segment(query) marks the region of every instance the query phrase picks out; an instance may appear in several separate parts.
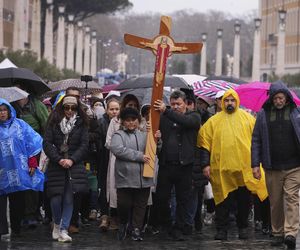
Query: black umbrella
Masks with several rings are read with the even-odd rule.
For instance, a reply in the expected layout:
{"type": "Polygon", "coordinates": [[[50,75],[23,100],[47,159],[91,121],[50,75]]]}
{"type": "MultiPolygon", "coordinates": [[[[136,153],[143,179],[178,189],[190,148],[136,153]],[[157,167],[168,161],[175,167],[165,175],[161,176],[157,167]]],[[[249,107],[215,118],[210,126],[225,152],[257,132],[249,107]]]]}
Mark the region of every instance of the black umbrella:
{"type": "Polygon", "coordinates": [[[248,83],[248,82],[241,79],[230,76],[223,76],[225,75],[218,76],[212,75],[208,77],[204,80],[223,80],[231,83],[240,84],[248,83]]]}
{"type": "MultiPolygon", "coordinates": [[[[137,77],[133,77],[126,80],[119,84],[119,85],[115,90],[133,89],[142,88],[152,88],[153,82],[153,75],[155,74],[151,73],[153,74],[147,74],[141,75],[137,77]]],[[[166,86],[174,88],[191,88],[184,79],[174,76],[170,75],[166,75],[165,78],[165,85],[163,86],[166,86]]]]}
{"type": "Polygon", "coordinates": [[[5,69],[0,69],[0,87],[11,87],[17,84],[19,84],[24,85],[28,92],[33,93],[40,95],[50,90],[50,89],[47,85],[41,78],[31,71],[25,68],[3,68],[5,69]]]}

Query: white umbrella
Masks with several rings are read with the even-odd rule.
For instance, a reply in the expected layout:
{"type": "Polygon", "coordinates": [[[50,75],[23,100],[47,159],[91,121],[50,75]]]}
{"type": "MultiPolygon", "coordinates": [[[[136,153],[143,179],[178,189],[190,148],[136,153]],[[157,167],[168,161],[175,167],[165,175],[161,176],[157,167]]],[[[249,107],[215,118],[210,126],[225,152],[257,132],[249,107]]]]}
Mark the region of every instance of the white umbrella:
{"type": "Polygon", "coordinates": [[[17,87],[1,87],[0,90],[0,98],[4,99],[9,102],[12,102],[23,99],[27,97],[28,97],[29,93],[28,93],[17,87]]]}
{"type": "Polygon", "coordinates": [[[17,68],[17,66],[11,62],[8,58],[4,59],[0,64],[0,69],[9,68],[14,67],[12,68],[17,68]]]}

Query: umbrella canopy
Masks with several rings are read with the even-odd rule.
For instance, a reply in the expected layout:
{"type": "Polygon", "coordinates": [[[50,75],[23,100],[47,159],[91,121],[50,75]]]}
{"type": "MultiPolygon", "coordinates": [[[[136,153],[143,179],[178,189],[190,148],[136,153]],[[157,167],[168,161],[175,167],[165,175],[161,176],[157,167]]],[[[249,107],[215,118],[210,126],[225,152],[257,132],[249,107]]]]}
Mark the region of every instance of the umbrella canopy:
{"type": "MultiPolygon", "coordinates": [[[[122,98],[128,94],[131,94],[136,96],[141,106],[145,104],[150,104],[151,102],[152,92],[152,88],[143,88],[141,89],[134,89],[122,92],[121,94],[121,98],[122,98]]],[[[171,93],[171,92],[165,89],[164,88],[163,95],[163,102],[168,105],[169,105],[169,100],[171,93]]]]}
{"type": "Polygon", "coordinates": [[[223,76],[225,75],[218,76],[212,75],[208,77],[207,76],[206,80],[222,80],[233,83],[238,84],[243,84],[248,83],[248,82],[241,79],[230,76],[223,76]]]}
{"type": "MultiPolygon", "coordinates": [[[[268,94],[271,84],[272,83],[262,82],[254,82],[252,83],[244,84],[239,86],[235,89],[238,94],[240,98],[240,104],[245,107],[254,111],[257,112],[261,109],[263,105],[269,97],[268,94]]],[[[297,105],[300,105],[300,100],[293,91],[291,91],[294,101],[297,105]]]]}
{"type": "Polygon", "coordinates": [[[194,94],[197,96],[204,96],[212,98],[214,98],[217,92],[221,90],[223,90],[225,91],[231,88],[233,89],[237,87],[238,85],[233,83],[222,80],[207,80],[207,79],[194,85],[194,94]]]}
{"type": "Polygon", "coordinates": [[[0,88],[0,98],[2,98],[9,102],[12,102],[20,100],[26,98],[30,94],[17,87],[3,87],[5,88],[0,88]]]}
{"type": "Polygon", "coordinates": [[[200,82],[204,81],[204,80],[208,77],[194,74],[174,74],[173,76],[179,77],[184,79],[188,84],[194,88],[194,86],[195,86],[200,82]]]}
{"type": "MultiPolygon", "coordinates": [[[[152,88],[153,82],[153,78],[154,74],[153,73],[151,74],[147,74],[141,75],[137,77],[130,78],[126,80],[119,84],[119,85],[115,90],[133,89],[142,88],[152,88]]],[[[174,88],[190,88],[190,87],[186,82],[185,80],[179,77],[169,75],[165,75],[165,85],[163,86],[166,86],[174,88]]]]}
{"type": "Polygon", "coordinates": [[[87,84],[79,79],[66,79],[61,81],[53,82],[49,83],[49,87],[51,88],[51,91],[60,91],[65,90],[69,87],[75,87],[82,90],[85,89],[93,90],[91,89],[97,90],[101,90],[101,86],[97,83],[93,81],[91,81],[87,82],[87,84]]]}
{"type": "Polygon", "coordinates": [[[119,84],[110,84],[108,85],[104,85],[102,88],[102,94],[107,94],[111,91],[116,89],[118,85],[119,84]]]}
{"type": "Polygon", "coordinates": [[[12,67],[8,68],[0,69],[0,87],[11,87],[17,84],[21,84],[25,86],[28,91],[28,92],[33,93],[40,95],[50,90],[50,89],[44,81],[38,76],[34,73],[28,69],[24,68],[15,68],[12,67]]]}
{"type": "Polygon", "coordinates": [[[13,67],[13,68],[17,68],[17,66],[11,62],[8,58],[5,58],[0,64],[0,69],[8,68],[13,67]]]}

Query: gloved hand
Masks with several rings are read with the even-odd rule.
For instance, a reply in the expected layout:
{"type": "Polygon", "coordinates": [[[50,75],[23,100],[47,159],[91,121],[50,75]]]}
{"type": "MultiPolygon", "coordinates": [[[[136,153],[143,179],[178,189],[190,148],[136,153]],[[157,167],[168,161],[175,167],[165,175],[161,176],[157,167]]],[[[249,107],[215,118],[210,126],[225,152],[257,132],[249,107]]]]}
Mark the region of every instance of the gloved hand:
{"type": "Polygon", "coordinates": [[[204,176],[202,172],[202,168],[199,166],[194,166],[193,169],[192,174],[192,178],[194,187],[199,188],[203,187],[208,184],[208,180],[206,176],[204,176]]]}
{"type": "Polygon", "coordinates": [[[36,156],[32,156],[34,157],[30,157],[28,160],[29,172],[30,176],[32,176],[34,174],[35,170],[38,166],[38,164],[36,156]]]}

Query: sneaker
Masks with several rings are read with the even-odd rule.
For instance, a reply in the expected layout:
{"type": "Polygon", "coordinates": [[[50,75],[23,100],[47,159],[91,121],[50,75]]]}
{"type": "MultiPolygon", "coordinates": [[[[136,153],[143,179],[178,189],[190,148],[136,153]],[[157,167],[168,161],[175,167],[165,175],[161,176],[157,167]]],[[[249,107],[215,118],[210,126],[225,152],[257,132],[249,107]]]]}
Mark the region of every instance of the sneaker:
{"type": "Polygon", "coordinates": [[[159,229],[157,227],[153,226],[148,226],[147,228],[147,232],[149,232],[153,235],[156,235],[160,233],[159,229]]]}
{"type": "Polygon", "coordinates": [[[60,232],[60,225],[54,223],[52,234],[52,238],[55,240],[57,240],[59,238],[60,232]]]}
{"type": "Polygon", "coordinates": [[[82,217],[81,220],[81,224],[84,226],[90,226],[91,224],[89,220],[89,219],[82,217]]]}
{"type": "Polygon", "coordinates": [[[38,221],[34,219],[30,219],[29,221],[28,219],[28,228],[31,229],[35,229],[37,227],[38,223],[38,221]]]}
{"type": "Polygon", "coordinates": [[[254,227],[256,232],[258,232],[262,230],[262,222],[257,220],[256,222],[255,220],[255,226],[254,227]]]}
{"type": "Polygon", "coordinates": [[[68,235],[68,231],[66,230],[61,230],[60,234],[59,235],[58,241],[61,242],[72,242],[72,238],[68,235]]]}
{"type": "Polygon", "coordinates": [[[206,213],[205,218],[203,220],[205,225],[212,225],[213,221],[213,220],[215,213],[214,212],[212,213],[206,213]]]}
{"type": "Polygon", "coordinates": [[[106,232],[108,230],[109,226],[109,217],[106,215],[102,215],[100,218],[100,223],[99,227],[102,232],[106,232]]]}
{"type": "Polygon", "coordinates": [[[296,239],[295,237],[291,235],[287,235],[284,240],[284,242],[288,249],[295,249],[296,247],[296,239]]]}
{"type": "Polygon", "coordinates": [[[248,233],[247,228],[240,228],[239,231],[239,239],[244,240],[248,239],[248,233]]]}
{"type": "Polygon", "coordinates": [[[79,233],[79,228],[74,225],[70,225],[68,229],[69,233],[71,234],[75,234],[79,233]]]}
{"type": "Polygon", "coordinates": [[[93,209],[92,211],[91,209],[89,216],[89,220],[96,220],[97,218],[97,210],[93,209]]]}
{"type": "Polygon", "coordinates": [[[280,246],[284,243],[284,239],[283,236],[274,236],[273,238],[272,236],[271,246],[280,246]]]}
{"type": "Polygon", "coordinates": [[[127,230],[127,224],[120,224],[119,227],[117,237],[118,235],[118,240],[122,241],[123,240],[126,238],[127,230]]]}
{"type": "Polygon", "coordinates": [[[138,228],[134,228],[134,229],[131,234],[133,240],[136,241],[142,241],[143,239],[143,238],[139,229],[138,228]]]}
{"type": "Polygon", "coordinates": [[[217,233],[214,238],[216,240],[227,240],[227,231],[223,230],[218,230],[217,233]]]}

